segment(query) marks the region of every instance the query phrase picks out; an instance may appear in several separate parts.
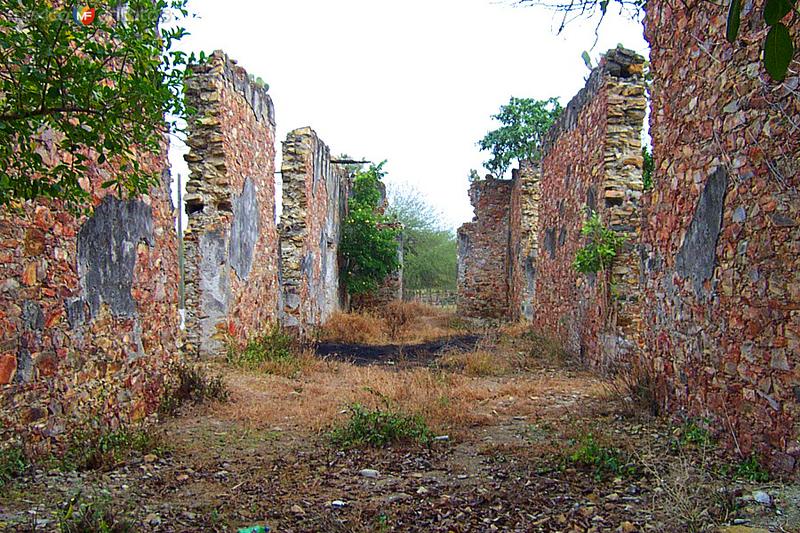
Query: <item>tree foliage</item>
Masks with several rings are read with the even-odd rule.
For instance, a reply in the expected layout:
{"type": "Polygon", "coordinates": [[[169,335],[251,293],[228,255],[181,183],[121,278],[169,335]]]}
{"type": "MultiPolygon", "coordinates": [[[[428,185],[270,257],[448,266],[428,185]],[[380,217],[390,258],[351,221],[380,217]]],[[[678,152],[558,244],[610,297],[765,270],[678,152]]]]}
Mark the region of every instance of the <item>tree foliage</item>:
{"type": "Polygon", "coordinates": [[[515,160],[541,160],[544,139],[546,134],[561,112],[562,108],[557,98],[551,98],[544,100],[511,97],[508,104],[501,106],[500,112],[492,117],[502,123],[501,127],[488,133],[478,144],[481,149],[491,152],[492,158],[484,163],[485,168],[496,176],[501,177],[515,160]]]}
{"type": "Polygon", "coordinates": [[[452,231],[443,227],[441,216],[422,196],[416,189],[408,186],[390,188],[388,215],[403,224],[403,254],[404,258],[403,273],[403,288],[411,291],[424,289],[443,290],[454,290],[456,285],[457,257],[456,239],[452,231]]]}
{"type": "Polygon", "coordinates": [[[645,190],[649,190],[653,188],[653,181],[654,165],[655,167],[652,151],[646,146],[642,146],[642,155],[643,161],[642,170],[643,186],[645,190]]]}
{"type": "Polygon", "coordinates": [[[159,180],[140,166],[140,153],[158,153],[163,149],[166,132],[172,125],[165,122],[165,113],[179,117],[184,115],[185,109],[181,95],[185,63],[191,58],[171,47],[187,33],[177,23],[187,15],[186,0],[131,0],[125,3],[106,1],[93,2],[97,17],[86,26],[73,18],[72,3],[40,0],[0,0],[0,204],[43,197],[62,198],[69,207],[86,206],[88,193],[80,184],[90,165],[108,163],[118,171],[109,176],[103,186],[116,188],[120,194],[135,195],[146,191],[159,180]],[[57,149],[61,152],[55,163],[47,159],[48,151],[57,149]],[[158,27],[166,21],[172,22],[169,27],[158,27]]]}
{"type": "Polygon", "coordinates": [[[344,260],[342,280],[351,295],[368,293],[376,290],[387,276],[399,268],[398,247],[398,231],[385,225],[391,221],[379,210],[382,194],[379,183],[385,174],[382,170],[385,161],[377,165],[370,165],[367,169],[356,172],[353,182],[348,215],[343,226],[340,252],[344,260]]]}

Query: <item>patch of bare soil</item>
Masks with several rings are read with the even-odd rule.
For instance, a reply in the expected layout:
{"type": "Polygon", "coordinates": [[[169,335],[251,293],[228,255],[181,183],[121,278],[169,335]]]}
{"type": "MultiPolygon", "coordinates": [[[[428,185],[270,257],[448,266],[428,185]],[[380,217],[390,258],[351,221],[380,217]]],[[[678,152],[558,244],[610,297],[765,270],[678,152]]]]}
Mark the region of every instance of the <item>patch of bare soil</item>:
{"type": "MultiPolygon", "coordinates": [[[[55,531],[57,510],[80,491],[82,500],[108,498],[117,512],[134,520],[136,531],[180,532],[233,531],[240,527],[263,524],[278,532],[377,532],[400,531],[441,532],[582,532],[689,531],[687,517],[695,531],[711,530],[721,522],[768,526],[773,531],[798,531],[798,522],[787,523],[788,494],[781,485],[752,486],[746,483],[704,484],[709,480],[692,477],[693,468],[705,461],[716,461],[690,444],[676,452],[676,432],[661,420],[624,418],[619,402],[597,376],[562,365],[533,361],[504,375],[470,376],[459,371],[415,366],[404,368],[321,361],[294,379],[225,369],[231,401],[191,408],[159,425],[169,449],[164,453],[136,458],[108,472],[66,473],[39,469],[6,488],[0,496],[0,531],[55,531]],[[439,438],[427,445],[409,444],[378,449],[336,449],[327,437],[328,428],[347,417],[346,407],[355,402],[373,406],[388,405],[424,416],[439,438]],[[749,496],[756,488],[770,494],[770,504],[761,504],[749,496]],[[704,510],[693,515],[692,503],[700,502],[704,510]],[[686,464],[683,470],[666,466],[686,464]]],[[[516,343],[494,348],[497,358],[517,358],[524,348],[516,343]]],[[[428,342],[417,352],[424,363],[441,351],[428,342]]],[[[342,350],[342,359],[358,360],[359,354],[342,350]]],[[[386,362],[388,349],[369,361],[386,362]]]]}

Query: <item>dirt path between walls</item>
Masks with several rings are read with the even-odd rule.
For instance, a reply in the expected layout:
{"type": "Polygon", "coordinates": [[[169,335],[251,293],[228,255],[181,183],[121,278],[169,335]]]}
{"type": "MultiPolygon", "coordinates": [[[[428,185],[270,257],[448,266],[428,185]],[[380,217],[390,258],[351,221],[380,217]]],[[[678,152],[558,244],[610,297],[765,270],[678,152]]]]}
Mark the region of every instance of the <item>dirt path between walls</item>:
{"type": "MultiPolygon", "coordinates": [[[[420,349],[422,363],[399,369],[380,356],[367,365],[356,352],[341,355],[362,364],[323,360],[292,379],[221,367],[232,396],[228,402],[194,406],[158,425],[165,445],[163,451],[134,458],[105,472],[66,472],[39,469],[0,489],[0,531],[58,531],[57,517],[66,502],[106,501],[118,519],[132,521],[132,531],[234,531],[244,526],[267,525],[277,532],[384,532],[393,531],[460,532],[510,531],[575,532],[689,531],[689,523],[698,530],[715,531],[717,522],[744,527],[766,526],[772,531],[798,531],[798,493],[793,485],[712,479],[699,474],[701,467],[724,462],[714,449],[701,450],[684,436],[687,432],[656,419],[624,416],[623,405],[603,380],[568,363],[538,361],[499,375],[471,375],[435,364],[437,349],[420,349]],[[327,436],[331,425],[346,421],[353,402],[423,414],[438,438],[426,445],[409,443],[385,448],[338,449],[327,436]],[[770,504],[758,503],[758,490],[768,495],[770,504]]],[[[523,344],[495,345],[496,357],[522,353],[523,344]]]]}

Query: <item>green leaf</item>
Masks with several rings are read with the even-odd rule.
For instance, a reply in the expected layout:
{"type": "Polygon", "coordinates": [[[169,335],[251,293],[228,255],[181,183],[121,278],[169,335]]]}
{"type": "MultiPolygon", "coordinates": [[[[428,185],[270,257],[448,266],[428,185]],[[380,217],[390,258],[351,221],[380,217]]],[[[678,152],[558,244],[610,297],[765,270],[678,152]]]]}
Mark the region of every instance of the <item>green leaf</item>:
{"type": "Polygon", "coordinates": [[[727,21],[726,34],[727,40],[731,43],[735,42],[740,28],[741,0],[731,0],[727,21]]]}
{"type": "Polygon", "coordinates": [[[581,55],[582,58],[587,68],[592,69],[592,66],[591,59],[587,51],[583,51],[581,55]]]}
{"type": "Polygon", "coordinates": [[[787,27],[780,22],[772,26],[766,38],[764,48],[764,65],[771,78],[776,81],[783,81],[794,52],[794,47],[787,27]]]}
{"type": "Polygon", "coordinates": [[[764,19],[768,25],[773,26],[778,23],[781,19],[791,11],[793,2],[789,0],[767,0],[763,13],[764,19]]]}

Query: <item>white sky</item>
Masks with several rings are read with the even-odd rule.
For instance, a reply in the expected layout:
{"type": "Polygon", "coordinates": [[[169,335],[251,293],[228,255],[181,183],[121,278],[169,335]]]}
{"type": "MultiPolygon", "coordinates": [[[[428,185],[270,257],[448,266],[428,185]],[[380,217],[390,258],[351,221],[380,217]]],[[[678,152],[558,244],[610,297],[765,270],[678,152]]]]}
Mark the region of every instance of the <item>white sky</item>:
{"type": "MultiPolygon", "coordinates": [[[[288,130],[310,125],[335,154],[345,153],[377,162],[387,158],[388,183],[410,182],[444,215],[445,224],[454,228],[473,217],[467,194],[469,169],[474,168],[485,174],[481,165],[489,156],[480,152],[475,143],[498,124],[490,118],[512,96],[542,99],[557,95],[564,105],[581,88],[588,73],[580,54],[594,44],[594,21],[575,21],[560,35],[555,34],[561,18],[542,8],[513,6],[511,1],[473,0],[189,0],[189,8],[199,16],[185,23],[191,34],[181,42],[181,49],[198,52],[222,49],[250,73],[267,81],[276,109],[278,152],[288,130]]],[[[620,44],[648,55],[640,23],[610,12],[600,29],[599,41],[590,54],[595,63],[601,52],[620,44]]],[[[188,174],[178,146],[171,155],[174,173],[188,174]]]]}

